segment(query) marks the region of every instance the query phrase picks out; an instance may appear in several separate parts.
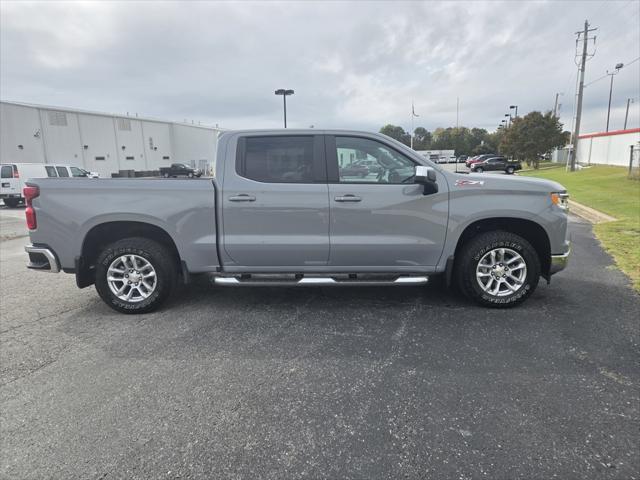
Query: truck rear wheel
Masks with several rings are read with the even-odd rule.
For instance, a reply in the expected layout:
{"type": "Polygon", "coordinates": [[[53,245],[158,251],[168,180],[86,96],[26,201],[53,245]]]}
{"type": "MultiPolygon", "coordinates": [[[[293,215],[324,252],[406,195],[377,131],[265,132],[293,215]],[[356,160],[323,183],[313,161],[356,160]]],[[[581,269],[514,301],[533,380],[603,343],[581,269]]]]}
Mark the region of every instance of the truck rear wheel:
{"type": "Polygon", "coordinates": [[[108,246],[99,254],[96,264],[96,275],[95,286],[98,293],[105,303],[118,312],[130,314],[147,313],[157,309],[170,295],[176,283],[177,273],[176,260],[170,251],[158,242],[142,237],[132,237],[117,241],[108,246]]]}
{"type": "Polygon", "coordinates": [[[456,262],[456,280],[461,290],[467,297],[484,306],[503,308],[514,306],[524,301],[536,289],[541,271],[540,260],[537,253],[530,243],[518,235],[503,231],[494,231],[480,234],[464,245],[456,262]]]}

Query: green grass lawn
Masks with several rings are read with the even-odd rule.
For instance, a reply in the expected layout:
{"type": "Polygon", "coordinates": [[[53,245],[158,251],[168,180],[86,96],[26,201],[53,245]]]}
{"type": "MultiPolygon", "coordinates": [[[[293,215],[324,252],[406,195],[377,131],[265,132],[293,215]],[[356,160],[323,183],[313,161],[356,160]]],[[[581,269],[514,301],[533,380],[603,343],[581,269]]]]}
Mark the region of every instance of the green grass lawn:
{"type": "Polygon", "coordinates": [[[522,175],[544,178],[559,182],[569,191],[570,198],[580,203],[608,214],[618,219],[617,221],[594,225],[594,232],[604,247],[614,258],[619,268],[630,277],[635,289],[640,292],[640,181],[628,179],[626,167],[595,166],[574,172],[568,172],[563,168],[538,171],[523,172],[522,175]]]}

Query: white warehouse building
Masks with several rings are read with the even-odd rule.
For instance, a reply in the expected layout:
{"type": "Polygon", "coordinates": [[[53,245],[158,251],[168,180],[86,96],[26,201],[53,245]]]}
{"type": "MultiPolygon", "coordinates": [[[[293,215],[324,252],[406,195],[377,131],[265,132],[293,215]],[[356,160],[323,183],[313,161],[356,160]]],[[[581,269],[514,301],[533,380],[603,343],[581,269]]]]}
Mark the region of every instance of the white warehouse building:
{"type": "Polygon", "coordinates": [[[103,177],[108,177],[121,171],[153,172],[172,163],[185,163],[209,172],[215,160],[218,135],[221,129],[192,124],[164,121],[134,116],[123,116],[64,108],[2,101],[0,105],[0,163],[46,163],[69,164],[99,173],[103,177]]]}

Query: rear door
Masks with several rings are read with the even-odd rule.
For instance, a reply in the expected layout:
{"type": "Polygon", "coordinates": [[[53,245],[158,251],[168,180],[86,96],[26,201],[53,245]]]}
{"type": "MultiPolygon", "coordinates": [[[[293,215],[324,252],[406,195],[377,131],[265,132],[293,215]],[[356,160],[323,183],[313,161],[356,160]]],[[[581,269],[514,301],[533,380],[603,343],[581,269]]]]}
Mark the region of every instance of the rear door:
{"type": "Polygon", "coordinates": [[[2,164],[0,167],[0,194],[4,196],[21,196],[20,185],[20,179],[17,177],[18,173],[16,166],[12,164],[2,164]]]}
{"type": "Polygon", "coordinates": [[[424,195],[423,185],[413,184],[414,170],[417,162],[380,140],[354,136],[327,136],[326,147],[329,185],[330,221],[330,252],[329,265],[342,268],[352,267],[355,272],[362,268],[388,270],[437,265],[443,249],[448,217],[448,187],[443,176],[438,172],[439,193],[424,195]],[[379,168],[379,174],[363,178],[341,175],[337,167],[339,155],[352,154],[356,157],[375,161],[379,168]]]}
{"type": "Polygon", "coordinates": [[[306,267],[323,266],[327,264],[329,252],[328,188],[326,182],[326,165],[324,161],[323,139],[322,135],[239,136],[235,151],[227,154],[235,156],[235,162],[229,160],[225,167],[222,196],[222,215],[224,250],[228,258],[226,264],[230,266],[249,267],[255,271],[261,268],[277,270],[281,267],[306,267]]]}

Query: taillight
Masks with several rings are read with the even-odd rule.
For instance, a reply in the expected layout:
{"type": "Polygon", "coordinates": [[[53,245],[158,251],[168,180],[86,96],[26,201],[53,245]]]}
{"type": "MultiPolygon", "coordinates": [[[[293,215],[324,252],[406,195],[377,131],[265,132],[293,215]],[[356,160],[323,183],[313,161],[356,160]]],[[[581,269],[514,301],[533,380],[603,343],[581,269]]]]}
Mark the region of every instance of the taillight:
{"type": "Polygon", "coordinates": [[[20,178],[19,171],[18,173],[18,169],[15,165],[13,168],[13,178],[20,178]]]}
{"type": "Polygon", "coordinates": [[[32,201],[39,196],[39,187],[35,186],[25,186],[23,190],[23,195],[25,199],[26,205],[25,214],[26,216],[27,226],[29,230],[35,230],[37,227],[36,213],[32,205],[32,201]]]}

